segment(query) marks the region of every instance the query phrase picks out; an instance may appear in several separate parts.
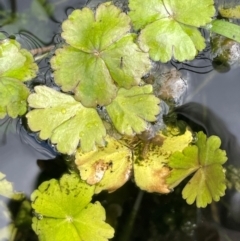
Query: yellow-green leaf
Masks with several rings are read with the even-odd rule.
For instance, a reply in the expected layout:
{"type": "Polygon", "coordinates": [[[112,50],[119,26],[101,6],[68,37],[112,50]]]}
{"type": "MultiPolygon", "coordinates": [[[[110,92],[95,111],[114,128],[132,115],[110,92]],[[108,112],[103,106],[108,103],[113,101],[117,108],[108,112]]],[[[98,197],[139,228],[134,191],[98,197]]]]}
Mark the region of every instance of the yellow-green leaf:
{"type": "Polygon", "coordinates": [[[101,147],[94,151],[86,153],[82,153],[81,149],[77,150],[75,162],[80,172],[81,178],[91,185],[95,184],[96,186],[95,193],[99,193],[103,190],[107,190],[108,192],[112,192],[124,185],[129,178],[131,173],[132,165],[132,151],[127,147],[115,139],[109,136],[105,138],[107,143],[105,147],[101,147]]]}
{"type": "Polygon", "coordinates": [[[96,145],[104,145],[104,138],[106,134],[105,128],[96,110],[91,108],[86,108],[76,101],[72,96],[58,92],[56,90],[43,86],[35,86],[35,93],[31,94],[28,99],[29,105],[35,109],[29,112],[26,116],[28,120],[28,125],[32,131],[40,131],[39,135],[41,139],[45,140],[49,138],[54,144],[57,144],[57,148],[60,152],[68,154],[74,153],[80,141],[81,149],[85,152],[90,151],[96,148],[96,145]]]}
{"type": "Polygon", "coordinates": [[[134,175],[135,181],[138,187],[149,192],[169,193],[171,190],[166,182],[166,179],[169,174],[169,169],[166,165],[172,153],[178,150],[183,150],[192,140],[192,134],[189,130],[185,130],[187,131],[182,135],[175,136],[171,135],[165,136],[160,132],[152,139],[147,142],[142,142],[139,146],[135,148],[134,157],[134,175]]]}

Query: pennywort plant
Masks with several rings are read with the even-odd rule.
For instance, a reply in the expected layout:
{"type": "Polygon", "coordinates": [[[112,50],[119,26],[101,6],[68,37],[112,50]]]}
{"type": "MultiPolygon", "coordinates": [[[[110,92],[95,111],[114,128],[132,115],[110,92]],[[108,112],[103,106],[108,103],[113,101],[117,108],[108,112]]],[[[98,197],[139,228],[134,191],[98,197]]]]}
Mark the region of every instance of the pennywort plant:
{"type": "MultiPolygon", "coordinates": [[[[105,223],[105,211],[99,202],[91,203],[92,196],[104,190],[112,192],[119,188],[132,177],[140,189],[150,192],[169,193],[183,180],[191,174],[192,178],[186,185],[182,193],[184,199],[190,204],[196,202],[197,207],[206,207],[212,200],[217,201],[223,196],[226,188],[224,171],[222,165],[227,161],[226,152],[220,149],[220,139],[215,136],[208,137],[202,132],[197,133],[197,141],[193,143],[192,131],[187,127],[184,133],[178,134],[177,127],[156,125],[163,116],[161,106],[163,101],[153,94],[153,85],[144,83],[142,77],[150,71],[152,61],[166,62],[173,58],[179,61],[192,60],[205,46],[205,40],[199,29],[205,27],[217,33],[225,23],[213,20],[215,13],[214,2],[210,0],[182,0],[129,0],[129,12],[125,13],[111,2],[106,2],[99,5],[95,11],[88,8],[74,10],[62,24],[62,37],[65,43],[56,50],[50,61],[55,83],[60,87],[61,92],[46,86],[36,86],[32,94],[24,83],[36,77],[38,68],[31,54],[20,47],[16,40],[6,39],[0,42],[0,118],[7,116],[15,118],[26,114],[29,127],[33,132],[37,132],[42,140],[50,140],[60,153],[74,156],[76,171],[63,175],[59,180],[53,179],[43,183],[31,194],[32,207],[35,211],[32,227],[41,240],[67,240],[71,235],[71,240],[107,240],[113,237],[114,231],[112,227],[105,223]],[[103,111],[104,117],[100,113],[99,108],[103,111]]],[[[240,29],[234,25],[234,29],[240,29]]],[[[229,31],[225,34],[229,37],[229,31]]]]}

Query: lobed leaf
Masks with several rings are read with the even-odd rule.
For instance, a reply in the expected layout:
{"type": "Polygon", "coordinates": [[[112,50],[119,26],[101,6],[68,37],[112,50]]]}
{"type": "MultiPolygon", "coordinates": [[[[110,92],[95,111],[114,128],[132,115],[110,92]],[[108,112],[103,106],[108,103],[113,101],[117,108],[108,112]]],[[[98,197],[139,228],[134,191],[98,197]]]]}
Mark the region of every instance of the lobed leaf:
{"type": "Polygon", "coordinates": [[[99,202],[93,203],[95,204],[90,203],[92,197],[94,193],[94,187],[87,184],[80,180],[78,176],[74,174],[69,175],[65,173],[59,181],[52,179],[41,184],[37,190],[35,190],[31,196],[32,203],[32,207],[35,211],[37,217],[34,217],[32,226],[41,241],[56,240],[54,241],[67,240],[95,240],[106,241],[113,237],[114,231],[111,226],[105,223],[105,211],[99,202]]]}
{"type": "Polygon", "coordinates": [[[104,141],[103,139],[106,134],[105,128],[96,110],[91,108],[85,108],[71,96],[56,91],[56,90],[43,86],[37,86],[34,93],[29,96],[28,100],[30,107],[36,108],[28,113],[26,116],[28,120],[28,125],[32,131],[40,131],[39,135],[41,139],[45,140],[49,138],[55,144],[57,144],[57,149],[63,153],[70,154],[74,153],[79,143],[79,139],[81,142],[81,148],[83,152],[91,151],[96,148],[96,145],[104,145],[104,141]]]}
{"type": "Polygon", "coordinates": [[[219,201],[220,197],[223,196],[226,188],[225,179],[225,174],[222,165],[227,161],[226,152],[220,149],[221,141],[217,136],[210,136],[208,139],[202,131],[197,134],[197,141],[195,146],[191,146],[187,147],[181,152],[177,152],[173,153],[169,160],[168,165],[172,169],[167,181],[170,188],[174,188],[176,186],[184,179],[191,174],[195,172],[195,173],[191,179],[184,188],[182,193],[183,197],[187,202],[188,204],[192,204],[196,200],[197,207],[205,207],[214,200],[215,201],[219,201]]]}
{"type": "Polygon", "coordinates": [[[132,135],[135,133],[140,133],[147,128],[147,121],[152,122],[156,120],[156,115],[158,115],[160,111],[160,106],[158,105],[160,101],[159,99],[155,97],[152,93],[152,85],[146,85],[141,87],[137,86],[133,87],[128,90],[122,88],[118,91],[118,95],[111,104],[106,107],[106,109],[115,127],[121,134],[132,135]]]}
{"type": "Polygon", "coordinates": [[[99,193],[103,190],[107,190],[108,192],[112,192],[124,185],[128,179],[129,179],[132,167],[132,151],[124,145],[115,139],[111,137],[107,136],[106,141],[107,143],[105,147],[101,147],[94,151],[84,153],[79,149],[76,154],[75,158],[75,162],[80,172],[81,179],[86,181],[88,184],[96,186],[95,193],[99,193]]]}
{"type": "Polygon", "coordinates": [[[22,82],[29,80],[35,77],[38,69],[37,65],[34,62],[32,55],[25,49],[21,49],[20,45],[17,41],[10,39],[7,39],[0,41],[0,97],[1,101],[0,106],[0,119],[4,118],[7,115],[15,119],[18,115],[24,115],[27,109],[27,105],[26,101],[29,94],[30,93],[28,89],[22,82]]]}
{"type": "Polygon", "coordinates": [[[159,132],[154,138],[149,140],[148,142],[142,143],[137,147],[134,153],[135,160],[134,161],[134,175],[135,181],[138,187],[149,192],[165,193],[169,193],[170,189],[167,183],[166,184],[166,179],[169,174],[169,169],[166,165],[172,153],[178,150],[180,151],[184,149],[192,140],[192,134],[189,130],[185,130],[187,131],[182,135],[175,136],[171,135],[166,136],[159,132]]]}
{"type": "Polygon", "coordinates": [[[8,77],[12,79],[16,79],[20,81],[26,81],[30,80],[36,76],[36,72],[38,71],[38,67],[37,66],[34,62],[33,55],[32,57],[31,53],[24,49],[21,49],[20,45],[16,40],[10,39],[6,39],[0,42],[0,82],[3,76],[4,77],[8,77]]]}
{"type": "Polygon", "coordinates": [[[129,4],[130,10],[129,14],[132,20],[134,28],[137,30],[142,28],[139,39],[139,46],[145,51],[149,51],[150,56],[153,60],[158,61],[167,62],[173,57],[181,62],[185,60],[191,60],[196,56],[197,52],[203,50],[205,46],[205,40],[197,29],[197,27],[203,26],[210,22],[215,12],[214,4],[213,0],[205,0],[201,1],[195,0],[190,1],[186,0],[181,1],[175,0],[152,0],[144,2],[140,0],[130,0],[129,4]]]}
{"type": "Polygon", "coordinates": [[[23,83],[16,79],[14,79],[7,77],[0,77],[0,100],[1,98],[0,107],[0,119],[2,119],[7,115],[8,115],[13,118],[15,118],[19,115],[24,115],[27,110],[27,99],[30,93],[28,89],[23,83]]]}
{"type": "Polygon", "coordinates": [[[66,21],[64,21],[62,26],[63,30],[62,36],[70,46],[66,46],[56,51],[56,55],[51,60],[51,65],[54,71],[55,82],[60,85],[63,91],[73,91],[77,100],[81,101],[84,106],[90,107],[94,107],[98,105],[109,105],[116,96],[118,87],[130,88],[131,86],[138,85],[142,76],[148,72],[151,66],[148,54],[142,51],[135,43],[135,34],[129,34],[130,28],[130,18],[111,3],[107,2],[100,5],[94,14],[88,7],[81,10],[74,10],[66,21]]]}

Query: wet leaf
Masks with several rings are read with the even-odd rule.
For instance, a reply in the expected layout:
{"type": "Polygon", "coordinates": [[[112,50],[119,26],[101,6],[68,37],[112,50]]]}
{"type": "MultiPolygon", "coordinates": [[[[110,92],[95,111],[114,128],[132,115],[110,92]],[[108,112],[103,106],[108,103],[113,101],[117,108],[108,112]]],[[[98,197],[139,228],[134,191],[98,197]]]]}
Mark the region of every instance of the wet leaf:
{"type": "Polygon", "coordinates": [[[149,51],[150,56],[153,60],[158,61],[167,62],[173,57],[180,61],[191,60],[196,56],[197,52],[203,50],[205,46],[205,41],[197,28],[205,25],[210,22],[215,12],[214,3],[212,0],[205,0],[201,1],[195,0],[190,1],[184,0],[185,1],[171,0],[152,0],[144,2],[140,0],[129,0],[130,13],[129,14],[133,22],[133,26],[137,30],[142,28],[139,39],[139,46],[145,51],[149,51]]]}
{"type": "Polygon", "coordinates": [[[105,147],[98,148],[97,150],[86,153],[82,153],[81,150],[77,150],[75,162],[80,172],[81,178],[91,185],[96,184],[95,193],[99,193],[103,190],[107,190],[108,192],[112,192],[124,185],[128,179],[129,179],[132,167],[132,151],[128,148],[115,139],[109,136],[105,139],[107,143],[105,147]]]}
{"type": "Polygon", "coordinates": [[[198,139],[195,145],[187,147],[181,152],[177,152],[173,153],[169,161],[168,166],[172,168],[170,175],[167,180],[167,182],[171,188],[176,186],[184,179],[191,174],[195,172],[193,176],[184,188],[182,193],[183,197],[187,202],[188,204],[192,204],[196,200],[197,207],[205,207],[214,200],[215,201],[219,201],[220,197],[224,195],[226,187],[225,178],[225,174],[222,165],[227,161],[226,152],[220,149],[221,141],[217,136],[210,136],[208,139],[202,131],[197,134],[198,139]]]}
{"type": "Polygon", "coordinates": [[[25,195],[23,193],[14,191],[13,184],[5,179],[6,175],[0,172],[0,196],[2,196],[15,200],[19,201],[20,200],[24,199],[25,195]]]}
{"type": "Polygon", "coordinates": [[[115,127],[121,134],[132,135],[135,133],[140,133],[147,128],[147,121],[152,122],[156,120],[156,115],[158,115],[160,111],[160,106],[158,105],[160,101],[159,99],[155,97],[152,93],[152,85],[146,85],[141,87],[137,86],[133,87],[128,90],[122,88],[118,91],[118,95],[111,104],[106,107],[106,109],[115,127]]]}
{"type": "Polygon", "coordinates": [[[154,138],[147,142],[143,142],[138,146],[136,148],[134,152],[134,176],[136,184],[140,188],[149,192],[166,193],[171,192],[166,182],[166,178],[169,174],[169,169],[166,165],[172,153],[178,150],[179,151],[183,150],[192,140],[192,133],[187,129],[183,135],[176,135],[178,136],[170,135],[166,136],[159,132],[154,138]]]}
{"type": "Polygon", "coordinates": [[[67,20],[63,22],[62,27],[63,31],[62,36],[70,46],[66,46],[56,51],[56,55],[51,60],[51,65],[54,70],[54,75],[56,83],[61,86],[63,91],[73,91],[77,100],[81,101],[84,106],[93,107],[97,105],[108,105],[116,96],[118,87],[130,88],[131,86],[138,85],[143,75],[147,73],[150,68],[150,61],[147,53],[145,53],[134,43],[136,36],[133,34],[129,34],[130,28],[130,18],[124,13],[110,2],[100,4],[95,13],[87,7],[80,10],[74,10],[69,16],[67,20]]]}
{"type": "Polygon", "coordinates": [[[37,65],[34,62],[32,55],[25,49],[21,49],[20,45],[16,40],[6,39],[0,42],[0,97],[1,101],[0,106],[0,119],[4,118],[7,115],[15,119],[18,115],[23,115],[27,109],[27,105],[26,100],[29,94],[29,89],[21,82],[27,81],[35,77],[38,69],[37,65]]]}
{"type": "Polygon", "coordinates": [[[59,181],[55,179],[44,182],[35,190],[31,196],[32,203],[32,207],[35,211],[37,217],[34,217],[32,227],[38,236],[40,241],[44,240],[48,241],[52,240],[56,241],[69,240],[79,240],[83,241],[88,240],[93,240],[106,241],[113,237],[114,231],[112,227],[104,222],[105,220],[105,211],[99,202],[95,202],[94,204],[90,203],[92,196],[93,196],[95,187],[91,186],[80,180],[78,176],[74,174],[69,175],[65,174],[59,181]]]}
{"type": "Polygon", "coordinates": [[[74,153],[80,141],[82,151],[85,152],[90,151],[96,148],[96,145],[104,145],[104,141],[103,139],[106,134],[105,128],[96,110],[91,108],[85,108],[70,95],[64,94],[45,86],[37,86],[34,93],[29,96],[28,100],[30,107],[35,108],[26,115],[30,129],[33,131],[40,131],[39,135],[41,139],[45,140],[50,138],[51,142],[57,145],[57,149],[62,153],[70,154],[74,153]]]}

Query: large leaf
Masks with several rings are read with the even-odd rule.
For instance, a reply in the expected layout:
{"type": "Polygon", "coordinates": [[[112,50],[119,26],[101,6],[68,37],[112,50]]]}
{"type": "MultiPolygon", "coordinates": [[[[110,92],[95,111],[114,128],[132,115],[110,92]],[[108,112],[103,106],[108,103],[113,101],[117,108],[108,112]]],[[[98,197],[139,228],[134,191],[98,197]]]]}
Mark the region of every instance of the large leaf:
{"type": "Polygon", "coordinates": [[[26,100],[29,94],[29,90],[22,82],[29,80],[35,77],[38,69],[37,65],[34,62],[32,55],[26,50],[20,48],[20,44],[14,40],[7,39],[0,42],[0,97],[1,101],[0,106],[0,119],[4,118],[8,114],[10,117],[15,118],[19,115],[23,115],[27,109],[26,105],[26,100]]]}
{"type": "Polygon", "coordinates": [[[104,222],[105,220],[105,211],[99,202],[95,202],[94,204],[90,203],[92,197],[94,193],[94,187],[87,184],[80,180],[78,176],[73,174],[71,175],[65,174],[59,181],[54,179],[45,182],[40,185],[37,190],[35,190],[31,196],[32,203],[32,207],[35,211],[37,217],[34,217],[32,227],[38,236],[40,241],[57,241],[68,240],[91,241],[99,240],[100,241],[106,241],[113,237],[114,231],[112,227],[104,222]]]}
{"type": "Polygon", "coordinates": [[[111,104],[106,107],[106,109],[115,127],[120,133],[128,135],[132,135],[135,133],[140,133],[146,129],[148,124],[147,121],[152,122],[156,120],[156,115],[160,113],[160,109],[159,102],[161,101],[152,94],[152,85],[146,85],[141,87],[135,86],[128,90],[122,88],[118,91],[118,95],[111,104]]]}
{"type": "Polygon", "coordinates": [[[163,135],[161,131],[153,138],[146,142],[142,142],[135,148],[134,155],[134,175],[135,181],[138,187],[149,192],[169,193],[171,190],[166,182],[166,178],[169,174],[169,169],[166,165],[172,153],[178,150],[179,151],[183,150],[192,140],[192,134],[188,129],[184,134],[175,136],[169,134],[168,136],[163,135]]]}
{"type": "Polygon", "coordinates": [[[107,137],[106,140],[107,144],[106,147],[102,147],[92,152],[84,153],[79,149],[76,154],[76,158],[75,162],[80,172],[81,178],[91,185],[96,184],[95,193],[99,193],[103,190],[108,190],[106,191],[112,192],[119,188],[129,179],[132,167],[132,151],[118,141],[111,137],[107,137]]]}
{"type": "Polygon", "coordinates": [[[197,207],[205,207],[214,200],[215,201],[219,201],[220,197],[223,196],[226,188],[225,179],[225,174],[222,165],[227,161],[226,152],[219,149],[221,144],[220,139],[216,136],[212,136],[207,139],[206,135],[202,131],[197,134],[198,139],[195,145],[187,147],[181,152],[176,152],[172,154],[169,161],[168,166],[172,168],[170,175],[167,180],[168,185],[172,188],[176,186],[184,179],[191,174],[195,172],[195,173],[191,179],[187,184],[183,190],[182,194],[184,199],[186,199],[188,204],[192,204],[196,200],[197,207]]]}
{"type": "Polygon", "coordinates": [[[40,131],[39,137],[44,140],[50,138],[53,144],[57,144],[57,148],[61,153],[71,154],[75,151],[80,141],[82,151],[87,152],[96,148],[96,144],[100,145],[104,145],[104,141],[103,139],[106,134],[105,128],[96,110],[91,108],[85,108],[71,96],[56,91],[56,90],[43,86],[37,86],[34,93],[29,96],[28,101],[30,106],[36,109],[29,112],[26,116],[28,120],[28,124],[32,131],[40,131]]]}
{"type": "Polygon", "coordinates": [[[76,99],[81,101],[84,106],[93,107],[97,105],[107,105],[116,97],[117,91],[117,86],[122,87],[129,88],[134,85],[138,85],[142,77],[150,68],[150,61],[147,53],[145,53],[134,43],[136,36],[133,34],[129,34],[130,28],[130,18],[111,3],[107,2],[100,5],[97,9],[95,13],[86,7],[81,10],[74,10],[69,17],[62,25],[63,31],[62,36],[70,46],[66,46],[56,51],[56,55],[51,60],[51,65],[54,70],[54,75],[56,83],[61,86],[63,91],[72,91],[76,94],[76,99]]]}
{"type": "Polygon", "coordinates": [[[173,57],[179,61],[190,60],[194,58],[198,51],[202,50],[205,46],[204,38],[201,35],[197,28],[198,27],[203,26],[210,22],[215,12],[213,0],[204,0],[200,1],[196,0],[185,0],[181,1],[177,0],[151,0],[147,1],[135,0],[129,0],[130,13],[129,14],[133,22],[133,25],[136,30],[142,29],[139,39],[140,47],[145,51],[149,51],[151,58],[156,61],[168,62],[173,57]]]}

